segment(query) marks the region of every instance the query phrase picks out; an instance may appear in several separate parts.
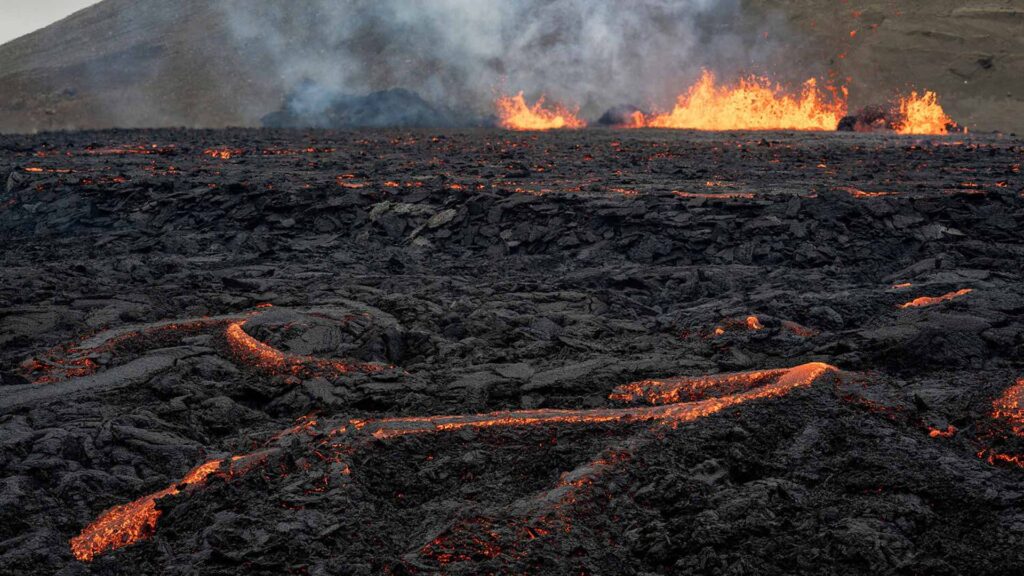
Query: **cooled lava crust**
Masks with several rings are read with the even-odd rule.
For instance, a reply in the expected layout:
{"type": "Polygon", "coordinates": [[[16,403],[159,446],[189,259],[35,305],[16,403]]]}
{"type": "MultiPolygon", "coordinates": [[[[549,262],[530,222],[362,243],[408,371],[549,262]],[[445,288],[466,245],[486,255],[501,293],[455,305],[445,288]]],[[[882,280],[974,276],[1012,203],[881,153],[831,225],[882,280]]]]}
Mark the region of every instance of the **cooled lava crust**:
{"type": "Polygon", "coordinates": [[[1007,574],[1024,564],[1024,141],[980,135],[919,138],[877,134],[709,133],[598,130],[540,134],[496,132],[302,132],[264,131],[126,131],[0,136],[0,574],[1007,574]]]}

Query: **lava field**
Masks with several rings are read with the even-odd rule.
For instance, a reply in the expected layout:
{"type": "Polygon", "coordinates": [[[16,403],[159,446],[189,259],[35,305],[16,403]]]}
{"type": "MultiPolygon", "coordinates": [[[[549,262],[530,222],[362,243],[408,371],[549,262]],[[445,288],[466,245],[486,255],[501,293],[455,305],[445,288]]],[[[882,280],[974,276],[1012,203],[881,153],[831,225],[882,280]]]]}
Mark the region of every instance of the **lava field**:
{"type": "Polygon", "coordinates": [[[0,567],[2,574],[640,574],[1012,574],[1024,564],[1024,142],[1009,137],[589,129],[532,134],[500,131],[113,131],[0,136],[0,567]]]}

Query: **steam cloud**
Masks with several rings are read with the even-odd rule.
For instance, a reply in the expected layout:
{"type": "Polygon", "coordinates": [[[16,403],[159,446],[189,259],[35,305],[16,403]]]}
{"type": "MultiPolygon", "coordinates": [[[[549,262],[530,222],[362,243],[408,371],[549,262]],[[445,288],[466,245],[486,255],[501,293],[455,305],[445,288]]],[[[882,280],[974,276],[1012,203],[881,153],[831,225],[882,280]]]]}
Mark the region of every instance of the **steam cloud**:
{"type": "Polygon", "coordinates": [[[546,95],[549,99],[580,106],[583,114],[592,117],[611,106],[623,103],[664,107],[706,67],[726,75],[768,69],[775,52],[763,33],[769,25],[762,19],[744,18],[741,0],[429,0],[299,0],[255,3],[245,0],[220,2],[235,40],[247,50],[257,50],[291,96],[288,102],[291,112],[302,115],[317,115],[340,95],[362,94],[399,87],[416,92],[432,103],[472,114],[487,114],[496,94],[524,90],[529,98],[546,95]]]}

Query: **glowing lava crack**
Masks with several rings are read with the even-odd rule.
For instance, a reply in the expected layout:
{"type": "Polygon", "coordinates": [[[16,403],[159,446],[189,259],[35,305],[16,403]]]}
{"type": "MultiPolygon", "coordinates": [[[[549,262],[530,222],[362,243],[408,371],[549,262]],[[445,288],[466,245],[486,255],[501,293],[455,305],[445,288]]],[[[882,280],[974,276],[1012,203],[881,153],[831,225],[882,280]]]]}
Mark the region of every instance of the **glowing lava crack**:
{"type": "MultiPolygon", "coordinates": [[[[360,444],[345,440],[371,437],[380,440],[412,435],[440,433],[470,428],[518,427],[548,425],[592,425],[606,423],[646,423],[675,427],[751,401],[784,396],[797,389],[808,387],[825,374],[838,369],[823,363],[811,363],[787,369],[748,372],[635,383],[619,387],[611,395],[612,400],[647,400],[651,406],[573,410],[523,410],[464,415],[449,415],[351,420],[328,431],[329,440],[318,445],[317,450],[329,450],[338,455],[351,453],[360,444]],[[725,394],[721,396],[688,402],[682,398],[684,391],[687,396],[725,394]]],[[[211,460],[193,469],[179,483],[126,504],[109,509],[71,541],[71,549],[78,560],[88,561],[105,552],[126,546],[153,535],[160,514],[154,505],[159,498],[199,488],[212,476],[230,477],[243,474],[280,449],[270,446],[261,451],[232,457],[226,466],[222,460],[211,460]]],[[[613,451],[564,477],[554,492],[571,492],[557,497],[556,501],[572,500],[571,491],[590,483],[594,475],[629,456],[613,451]]],[[[315,424],[311,421],[285,431],[274,438],[277,442],[307,432],[315,424]]],[[[276,368],[291,366],[289,358],[267,351],[269,365],[276,368]]],[[[422,552],[427,553],[432,545],[427,545],[422,552]]]]}

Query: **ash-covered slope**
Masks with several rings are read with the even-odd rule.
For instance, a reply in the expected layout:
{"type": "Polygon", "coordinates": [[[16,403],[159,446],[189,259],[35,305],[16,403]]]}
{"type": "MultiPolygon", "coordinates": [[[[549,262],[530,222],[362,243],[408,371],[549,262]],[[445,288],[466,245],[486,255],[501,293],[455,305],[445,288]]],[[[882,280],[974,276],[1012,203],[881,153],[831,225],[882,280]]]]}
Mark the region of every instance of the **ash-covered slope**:
{"type": "Polygon", "coordinates": [[[226,44],[231,37],[215,4],[199,0],[151,3],[128,0],[105,0],[46,28],[0,46],[0,129],[5,132],[106,127],[161,126],[186,126],[209,127],[250,124],[273,108],[283,94],[259,67],[259,54],[244,52],[226,44]]]}
{"type": "MultiPolygon", "coordinates": [[[[267,37],[265,23],[282,17],[279,3],[264,0],[211,2],[188,0],[161,3],[106,0],[47,28],[0,47],[0,132],[48,129],[159,126],[218,127],[228,125],[258,126],[262,117],[277,110],[309,69],[308,79],[319,82],[313,60],[336,61],[329,55],[340,46],[323,29],[334,29],[341,7],[318,0],[289,1],[286,30],[313,30],[314,43],[289,31],[281,37],[267,37]],[[319,17],[327,4],[333,12],[333,19],[319,17]],[[298,57],[281,60],[282,53],[298,57]]],[[[903,2],[872,0],[838,3],[828,0],[735,0],[735,12],[748,18],[713,18],[671,31],[669,46],[699,45],[673,57],[661,49],[616,53],[615,57],[630,57],[630,69],[650,68],[682,89],[689,80],[654,61],[636,62],[636,58],[657,58],[722,68],[725,74],[754,65],[787,81],[834,70],[838,78],[849,78],[853,106],[888,101],[891,92],[923,87],[937,90],[954,118],[976,130],[1024,131],[1024,44],[1024,8],[1018,0],[903,2]],[[744,45],[738,28],[763,40],[765,44],[744,45]]],[[[417,33],[380,30],[380,18],[371,25],[353,27],[346,39],[360,46],[344,48],[365,59],[359,89],[344,91],[355,96],[376,90],[400,88],[421,92],[428,101],[446,106],[467,105],[480,115],[487,103],[480,98],[495,86],[480,86],[479,69],[502,75],[516,54],[493,54],[469,65],[459,59],[465,50],[479,57],[478,40],[501,36],[501,30],[478,32],[470,48],[433,41],[426,49],[416,48],[417,33]],[[436,93],[463,95],[471,102],[444,101],[436,93]],[[402,69],[408,53],[425,58],[402,69]]],[[[601,102],[601,91],[616,88],[602,76],[576,68],[568,81],[560,68],[538,61],[534,86],[507,86],[542,91],[577,102],[595,113],[634,97],[601,102]],[[557,94],[557,83],[590,85],[557,94]]],[[[482,30],[488,21],[473,11],[450,29],[482,30]]],[[[373,3],[352,2],[353,10],[373,11],[373,3]]],[[[522,73],[534,62],[522,57],[517,65],[522,73]]],[[[420,21],[412,17],[400,30],[413,29],[420,21]]]]}

